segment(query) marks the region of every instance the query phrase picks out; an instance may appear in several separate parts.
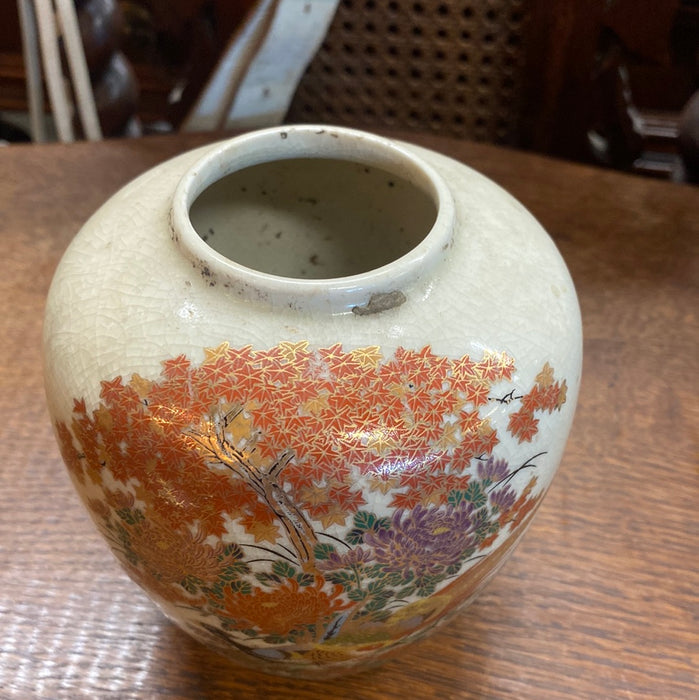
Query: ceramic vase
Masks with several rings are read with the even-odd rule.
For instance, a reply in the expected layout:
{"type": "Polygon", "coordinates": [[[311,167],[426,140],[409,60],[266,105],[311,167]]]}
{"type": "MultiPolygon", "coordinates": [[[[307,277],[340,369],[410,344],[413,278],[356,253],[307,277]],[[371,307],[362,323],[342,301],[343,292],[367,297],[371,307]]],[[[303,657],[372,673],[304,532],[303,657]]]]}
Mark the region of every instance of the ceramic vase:
{"type": "Polygon", "coordinates": [[[473,599],[514,548],[544,496],[560,460],[572,420],[581,372],[581,323],[573,283],[552,241],[528,212],[498,186],[462,164],[428,150],[352,130],[318,126],[292,126],[255,132],[180,156],[139,177],[104,204],[76,236],[57,269],[47,303],[44,342],[46,389],[60,448],[76,490],[122,566],[172,620],[196,638],[240,662],[274,673],[324,677],[372,663],[436,626],[473,599]]]}

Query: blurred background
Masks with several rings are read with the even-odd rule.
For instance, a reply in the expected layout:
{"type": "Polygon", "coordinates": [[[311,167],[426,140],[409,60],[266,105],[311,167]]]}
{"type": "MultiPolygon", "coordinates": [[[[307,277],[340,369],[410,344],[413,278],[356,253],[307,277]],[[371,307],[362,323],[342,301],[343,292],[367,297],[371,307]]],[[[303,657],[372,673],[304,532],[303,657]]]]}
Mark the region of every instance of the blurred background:
{"type": "Polygon", "coordinates": [[[318,122],[349,125],[376,131],[423,131],[500,144],[659,178],[687,181],[699,180],[699,0],[463,0],[459,1],[331,0],[83,0],[71,1],[100,129],[95,136],[78,117],[80,81],[75,78],[70,28],[59,0],[2,0],[0,31],[0,138],[8,144],[30,140],[126,137],[183,130],[229,130],[295,122],[318,122]],[[57,128],[52,68],[68,98],[71,138],[57,128]],[[45,29],[54,21],[53,48],[45,29]]]}

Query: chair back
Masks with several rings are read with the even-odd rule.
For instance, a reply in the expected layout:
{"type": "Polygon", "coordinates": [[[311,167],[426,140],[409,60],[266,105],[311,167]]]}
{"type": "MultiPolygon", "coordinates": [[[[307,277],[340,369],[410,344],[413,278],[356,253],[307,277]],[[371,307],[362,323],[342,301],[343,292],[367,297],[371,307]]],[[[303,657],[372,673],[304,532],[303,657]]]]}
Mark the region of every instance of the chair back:
{"type": "Polygon", "coordinates": [[[301,80],[286,118],[287,122],[317,122],[350,125],[362,128],[397,128],[436,132],[446,135],[509,144],[518,143],[524,88],[524,0],[452,0],[409,2],[393,0],[343,0],[338,8],[325,40],[301,80]]]}

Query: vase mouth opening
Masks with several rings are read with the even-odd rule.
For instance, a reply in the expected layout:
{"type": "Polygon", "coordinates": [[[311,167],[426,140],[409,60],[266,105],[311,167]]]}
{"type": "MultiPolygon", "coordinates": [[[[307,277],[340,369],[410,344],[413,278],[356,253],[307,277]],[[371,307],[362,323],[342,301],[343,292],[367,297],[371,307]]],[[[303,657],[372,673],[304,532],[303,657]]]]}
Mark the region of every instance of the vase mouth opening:
{"type": "Polygon", "coordinates": [[[445,257],[453,236],[454,206],[451,193],[441,177],[411,149],[381,137],[350,129],[310,125],[293,125],[252,132],[217,145],[184,174],[175,191],[170,215],[173,239],[209,286],[221,285],[241,297],[293,308],[323,308],[332,312],[374,313],[403,303],[407,289],[445,257]]]}

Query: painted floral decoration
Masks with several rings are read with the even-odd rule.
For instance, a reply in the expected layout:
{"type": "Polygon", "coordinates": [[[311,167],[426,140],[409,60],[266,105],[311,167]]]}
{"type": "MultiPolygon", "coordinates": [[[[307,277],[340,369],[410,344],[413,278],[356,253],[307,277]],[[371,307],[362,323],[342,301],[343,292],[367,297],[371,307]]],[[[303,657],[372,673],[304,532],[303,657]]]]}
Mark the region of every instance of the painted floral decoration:
{"type": "Polygon", "coordinates": [[[527,392],[515,384],[515,361],[502,352],[453,359],[433,354],[429,345],[417,351],[401,348],[386,358],[379,347],[311,347],[308,342],[283,342],[267,350],[222,345],[205,350],[205,359],[197,365],[183,355],[165,361],[158,379],[115,377],[103,382],[99,406],[89,409],[84,400],[75,400],[71,423],[56,424],[64,458],[98,525],[129,574],[165,605],[187,610],[190,629],[250,656],[291,659],[306,664],[352,661],[424,630],[446,611],[471,596],[515,540],[544,493],[537,485],[537,462],[546,447],[536,446],[540,416],[558,411],[566,401],[566,382],[555,379],[552,367],[546,363],[527,392]],[[530,448],[527,459],[511,464],[500,448],[503,430],[512,444],[530,448]],[[492,416],[498,411],[506,416],[497,426],[492,416]]]}

